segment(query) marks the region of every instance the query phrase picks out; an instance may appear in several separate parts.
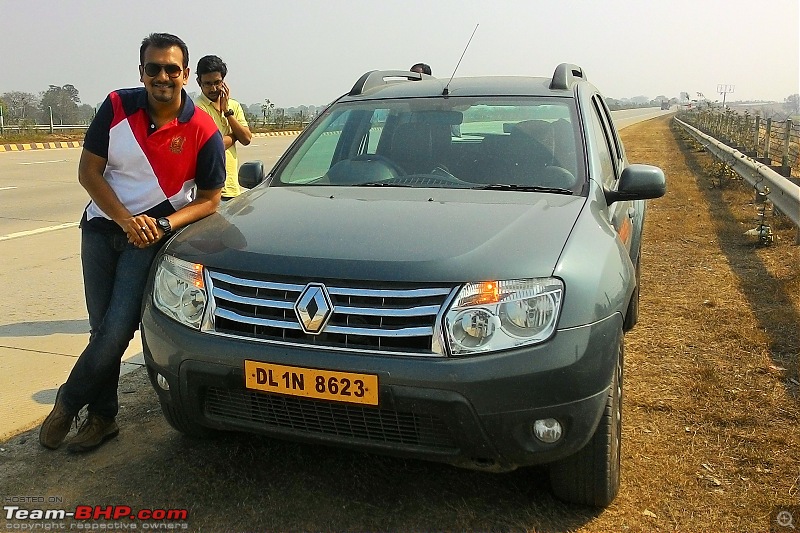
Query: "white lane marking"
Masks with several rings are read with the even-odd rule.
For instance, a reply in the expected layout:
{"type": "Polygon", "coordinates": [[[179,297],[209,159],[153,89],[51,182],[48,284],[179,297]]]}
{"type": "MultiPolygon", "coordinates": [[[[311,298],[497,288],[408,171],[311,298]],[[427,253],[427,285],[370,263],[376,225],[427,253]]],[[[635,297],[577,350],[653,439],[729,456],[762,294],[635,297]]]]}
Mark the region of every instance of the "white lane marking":
{"type": "Polygon", "coordinates": [[[61,160],[37,161],[38,162],[21,162],[17,164],[24,165],[47,164],[50,163],[67,162],[66,158],[61,160]]]}
{"type": "Polygon", "coordinates": [[[9,234],[0,236],[0,241],[2,241],[39,234],[54,231],[78,226],[79,223],[74,222],[72,223],[68,223],[26,231],[9,234]]]}
{"type": "Polygon", "coordinates": [[[18,188],[15,186],[10,186],[8,187],[0,187],[0,190],[10,190],[18,188]]]}

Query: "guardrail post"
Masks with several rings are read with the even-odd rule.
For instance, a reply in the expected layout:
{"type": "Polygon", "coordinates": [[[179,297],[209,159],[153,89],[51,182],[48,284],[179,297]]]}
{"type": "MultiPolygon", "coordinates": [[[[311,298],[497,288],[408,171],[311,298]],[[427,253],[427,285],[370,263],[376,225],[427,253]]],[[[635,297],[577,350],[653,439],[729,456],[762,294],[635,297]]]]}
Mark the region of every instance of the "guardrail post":
{"type": "Polygon", "coordinates": [[[771,164],[770,148],[771,138],[772,118],[768,118],[766,122],[766,128],[765,143],[764,154],[763,158],[769,162],[766,164],[771,164]]]}
{"type": "Polygon", "coordinates": [[[735,136],[735,145],[737,149],[742,150],[743,144],[743,135],[745,124],[747,123],[748,117],[746,116],[742,116],[737,114],[735,123],[736,125],[735,136]]]}
{"type": "Polygon", "coordinates": [[[792,127],[792,123],[791,119],[787,119],[785,123],[786,127],[784,133],[783,143],[780,158],[779,164],[772,165],[771,159],[768,163],[773,170],[783,177],[791,179],[791,168],[789,164],[789,152],[790,136],[792,127]]]}
{"type": "Polygon", "coordinates": [[[755,122],[753,142],[752,147],[753,145],[753,157],[758,157],[759,136],[760,130],[760,121],[761,117],[757,114],[755,117],[755,122]]]}
{"type": "Polygon", "coordinates": [[[727,137],[727,132],[728,116],[727,112],[723,112],[720,116],[720,124],[719,129],[717,134],[719,139],[723,139],[727,137]]]}
{"type": "Polygon", "coordinates": [[[730,138],[731,140],[732,133],[734,126],[734,113],[730,110],[726,110],[726,119],[725,132],[724,139],[726,143],[730,143],[730,138]]]}
{"type": "Polygon", "coordinates": [[[749,151],[749,138],[751,118],[749,114],[745,114],[742,127],[740,131],[740,141],[745,151],[749,151]]]}
{"type": "Polygon", "coordinates": [[[725,140],[726,144],[732,144],[732,137],[734,136],[735,128],[736,116],[730,111],[727,116],[727,120],[725,140]]]}
{"type": "Polygon", "coordinates": [[[746,112],[744,116],[744,123],[742,128],[740,131],[740,141],[743,148],[745,152],[750,152],[749,147],[749,142],[748,135],[750,131],[750,117],[749,112],[746,112]]]}

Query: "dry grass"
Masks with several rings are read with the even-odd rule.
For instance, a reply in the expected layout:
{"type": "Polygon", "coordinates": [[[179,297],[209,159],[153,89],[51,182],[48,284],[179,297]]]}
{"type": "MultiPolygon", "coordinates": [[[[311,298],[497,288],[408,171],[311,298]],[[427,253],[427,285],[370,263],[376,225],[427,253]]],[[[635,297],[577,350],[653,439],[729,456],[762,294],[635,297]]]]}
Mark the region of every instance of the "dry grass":
{"type": "Polygon", "coordinates": [[[642,314],[640,325],[628,337],[627,418],[623,463],[628,474],[621,504],[630,497],[657,516],[652,525],[667,529],[750,531],[764,530],[773,507],[797,502],[800,469],[798,432],[798,358],[800,343],[800,247],[794,244],[794,228],[784,220],[768,217],[779,238],[774,246],[764,247],[742,235],[758,223],[754,190],[742,182],[720,174],[711,157],[689,142],[676,143],[668,128],[644,124],[625,129],[624,136],[631,160],[661,165],[668,177],[669,194],[663,199],[651,202],[643,251],[642,314]],[[630,476],[630,472],[648,472],[644,477],[630,476]]]}
{"type": "Polygon", "coordinates": [[[664,198],[650,202],[643,253],[642,306],[639,325],[627,336],[623,446],[623,485],[619,496],[607,509],[597,511],[560,503],[551,497],[543,468],[498,475],[466,471],[442,465],[375,456],[233,434],[213,441],[188,441],[169,429],[160,415],[154,394],[141,371],[122,378],[121,436],[88,457],[73,457],[40,449],[32,431],[0,444],[0,477],[3,495],[60,495],[68,506],[120,504],[138,508],[188,508],[190,531],[629,531],[752,532],[769,530],[770,515],[777,506],[797,504],[800,485],[800,448],[797,362],[800,351],[800,246],[793,245],[793,228],[784,222],[772,220],[779,240],[768,248],[747,240],[744,231],[755,226],[754,194],[743,183],[714,176],[710,156],[676,139],[665,117],[627,128],[623,133],[630,161],[657,164],[667,172],[669,191],[664,198]]]}

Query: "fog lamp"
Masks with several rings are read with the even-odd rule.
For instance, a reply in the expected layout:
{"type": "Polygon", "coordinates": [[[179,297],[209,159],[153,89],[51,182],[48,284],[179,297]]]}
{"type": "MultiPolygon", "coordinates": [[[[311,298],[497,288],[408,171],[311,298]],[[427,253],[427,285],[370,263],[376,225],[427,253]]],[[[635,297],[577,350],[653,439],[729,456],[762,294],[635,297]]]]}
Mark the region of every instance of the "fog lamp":
{"type": "Polygon", "coordinates": [[[545,443],[550,444],[557,442],[562,437],[563,431],[561,424],[555,419],[549,418],[536,420],[533,424],[533,433],[536,438],[545,443]]]}
{"type": "Polygon", "coordinates": [[[156,375],[156,381],[159,386],[165,391],[169,391],[170,388],[169,383],[165,377],[159,373],[159,374],[156,375]]]}

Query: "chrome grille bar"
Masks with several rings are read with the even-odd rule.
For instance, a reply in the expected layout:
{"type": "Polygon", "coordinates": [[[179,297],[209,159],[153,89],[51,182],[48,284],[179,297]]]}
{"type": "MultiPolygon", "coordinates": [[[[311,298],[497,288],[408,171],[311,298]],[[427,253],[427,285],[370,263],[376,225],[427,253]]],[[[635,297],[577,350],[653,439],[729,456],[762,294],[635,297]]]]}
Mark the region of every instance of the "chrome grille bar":
{"type": "Polygon", "coordinates": [[[324,284],[331,301],[332,311],[322,332],[307,333],[298,320],[295,308],[308,283],[279,281],[264,279],[250,279],[220,272],[208,271],[210,282],[213,325],[208,331],[245,338],[316,347],[327,346],[338,349],[365,350],[375,352],[432,355],[432,345],[437,319],[441,314],[443,304],[456,288],[403,285],[368,287],[350,286],[326,280],[324,284]]]}
{"type": "Polygon", "coordinates": [[[292,309],[294,303],[280,300],[262,299],[237,295],[223,289],[217,289],[214,294],[216,298],[241,304],[272,307],[283,309],[292,309]]]}

